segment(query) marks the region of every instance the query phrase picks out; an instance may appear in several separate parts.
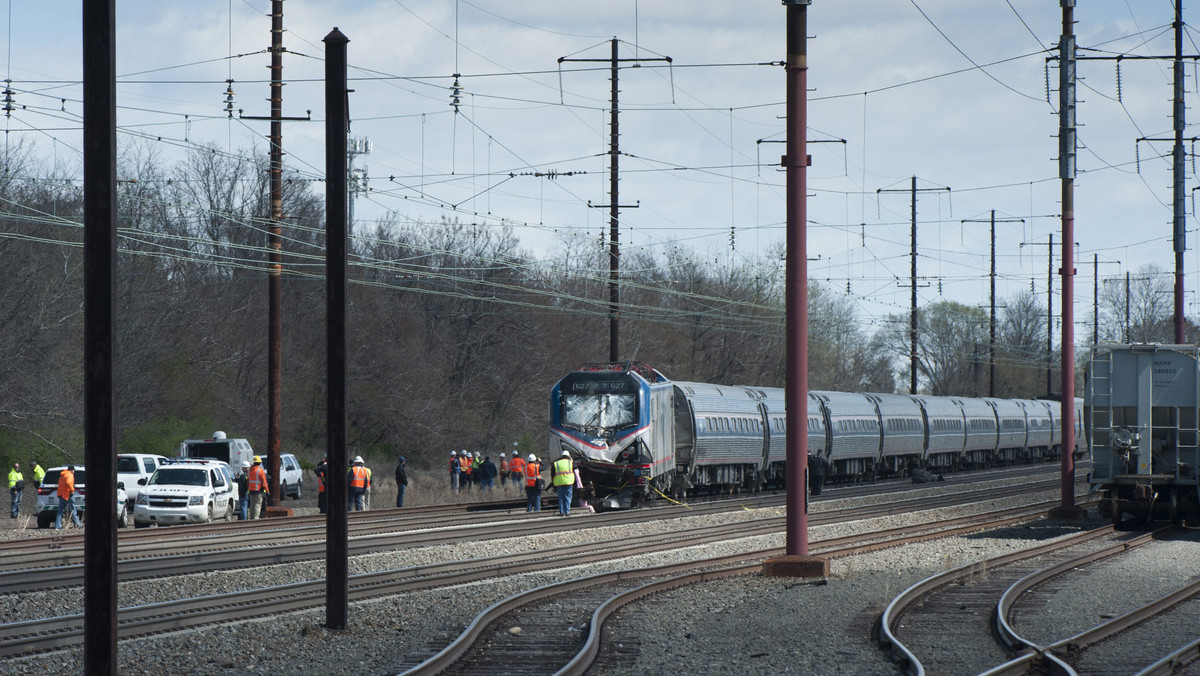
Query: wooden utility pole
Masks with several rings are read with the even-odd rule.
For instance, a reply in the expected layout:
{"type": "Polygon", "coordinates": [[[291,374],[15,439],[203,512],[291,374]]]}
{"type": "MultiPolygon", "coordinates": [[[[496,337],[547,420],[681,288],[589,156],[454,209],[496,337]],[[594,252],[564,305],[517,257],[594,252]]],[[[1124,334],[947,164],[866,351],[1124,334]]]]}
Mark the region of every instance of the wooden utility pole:
{"type": "Polygon", "coordinates": [[[607,205],[587,203],[589,207],[609,209],[609,221],[609,361],[619,361],[619,217],[620,209],[637,208],[638,204],[619,205],[619,90],[618,79],[620,62],[664,61],[671,64],[671,57],[622,59],[618,57],[618,40],[614,37],[611,41],[611,57],[607,60],[560,57],[557,63],[574,62],[610,62],[610,141],[609,145],[610,179],[609,201],[607,205]]]}
{"type": "Polygon", "coordinates": [[[283,120],[309,120],[310,116],[302,117],[283,117],[282,112],[282,56],[285,50],[283,43],[283,0],[272,0],[270,111],[270,117],[241,115],[239,119],[270,120],[269,157],[270,223],[267,236],[268,259],[268,378],[267,470],[270,480],[270,505],[279,506],[282,395],[281,391],[282,351],[282,125],[283,120]]]}
{"type": "Polygon", "coordinates": [[[917,394],[917,375],[918,353],[917,347],[918,333],[917,276],[917,192],[950,191],[949,187],[917,189],[917,176],[912,176],[911,181],[911,186],[909,190],[892,189],[877,189],[877,194],[886,193],[911,192],[910,251],[911,294],[910,323],[910,394],[917,394]]]}
{"type": "Polygon", "coordinates": [[[976,222],[988,222],[990,226],[990,308],[989,331],[989,397],[995,397],[996,365],[995,354],[997,318],[996,291],[996,244],[995,223],[1000,222],[1018,222],[1025,223],[1024,219],[1016,218],[1008,218],[996,219],[995,210],[991,210],[989,219],[985,221],[978,219],[963,219],[961,223],[976,222]]]}

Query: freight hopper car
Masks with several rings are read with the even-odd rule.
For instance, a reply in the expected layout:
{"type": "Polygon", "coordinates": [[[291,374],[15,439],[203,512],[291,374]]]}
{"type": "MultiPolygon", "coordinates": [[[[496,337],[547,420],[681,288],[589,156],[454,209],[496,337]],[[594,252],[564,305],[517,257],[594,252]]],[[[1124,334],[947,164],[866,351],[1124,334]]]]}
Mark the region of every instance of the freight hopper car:
{"type": "Polygon", "coordinates": [[[1092,469],[1088,480],[1101,494],[1100,513],[1119,526],[1128,514],[1131,522],[1194,520],[1200,516],[1200,484],[1196,475],[1200,460],[1198,424],[1200,413],[1200,352],[1192,345],[1126,344],[1097,345],[1090,360],[1085,395],[1085,418],[1091,443],[1092,469]]]}
{"type": "MultiPolygon", "coordinates": [[[[784,389],[673,381],[641,362],[585,364],[567,375],[551,389],[549,457],[557,457],[566,449],[575,460],[585,483],[584,494],[602,508],[630,507],[655,496],[678,498],[695,489],[754,491],[784,484],[787,434],[784,389]]],[[[919,468],[932,473],[1058,459],[1062,436],[1058,402],[810,391],[806,432],[814,467],[825,469],[825,481],[846,482],[907,475],[919,468]]],[[[1075,419],[1078,427],[1082,401],[1077,399],[1075,419]]]]}

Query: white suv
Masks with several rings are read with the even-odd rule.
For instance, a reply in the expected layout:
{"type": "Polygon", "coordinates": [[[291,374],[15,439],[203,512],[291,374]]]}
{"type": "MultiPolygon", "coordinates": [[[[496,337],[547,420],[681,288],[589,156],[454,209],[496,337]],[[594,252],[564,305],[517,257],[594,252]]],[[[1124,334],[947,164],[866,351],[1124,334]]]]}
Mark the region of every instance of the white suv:
{"type": "Polygon", "coordinates": [[[143,454],[118,454],[117,459],[117,473],[118,481],[124,483],[130,509],[132,509],[134,501],[140,491],[139,479],[148,479],[159,466],[167,462],[167,458],[161,455],[143,454]]]}
{"type": "Polygon", "coordinates": [[[133,515],[135,527],[144,527],[154,524],[206,523],[218,518],[232,522],[238,501],[238,489],[233,473],[227,463],[216,460],[197,460],[183,459],[162,465],[147,479],[139,480],[140,492],[135,502],[133,515]]]}
{"type": "MultiPolygon", "coordinates": [[[[36,510],[38,528],[51,527],[55,520],[58,508],[58,497],[57,492],[59,476],[66,466],[59,466],[47,470],[41,484],[37,487],[36,510]]],[[[86,506],[86,471],[83,465],[77,465],[74,470],[75,490],[72,500],[81,518],[85,518],[86,506]]],[[[123,483],[118,483],[116,500],[117,520],[118,527],[125,527],[128,523],[128,511],[127,498],[123,483]]]]}
{"type": "Polygon", "coordinates": [[[297,500],[301,499],[303,476],[303,471],[296,456],[290,453],[281,453],[280,458],[280,491],[281,499],[290,496],[297,500]]]}

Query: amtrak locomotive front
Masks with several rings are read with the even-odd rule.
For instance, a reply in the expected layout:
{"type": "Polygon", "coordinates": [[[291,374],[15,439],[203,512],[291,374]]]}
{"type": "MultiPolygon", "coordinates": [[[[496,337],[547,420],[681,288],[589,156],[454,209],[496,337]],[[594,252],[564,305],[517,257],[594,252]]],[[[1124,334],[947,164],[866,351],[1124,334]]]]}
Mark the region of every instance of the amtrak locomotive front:
{"type": "Polygon", "coordinates": [[[627,364],[585,364],[554,385],[551,396],[549,457],[557,457],[567,449],[576,460],[591,495],[601,492],[610,497],[611,507],[635,506],[649,494],[651,477],[674,471],[674,458],[669,440],[672,421],[671,386],[661,374],[641,363],[627,364]]]}

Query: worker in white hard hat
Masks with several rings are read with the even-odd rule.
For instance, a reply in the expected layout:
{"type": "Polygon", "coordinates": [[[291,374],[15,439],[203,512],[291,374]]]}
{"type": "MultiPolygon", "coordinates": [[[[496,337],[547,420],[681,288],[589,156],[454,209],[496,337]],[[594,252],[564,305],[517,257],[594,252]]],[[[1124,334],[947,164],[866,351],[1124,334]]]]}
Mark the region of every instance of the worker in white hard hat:
{"type": "Polygon", "coordinates": [[[355,456],[352,467],[348,470],[347,479],[348,511],[363,511],[365,507],[364,495],[369,481],[369,473],[361,456],[355,456]]]}
{"type": "Polygon", "coordinates": [[[473,462],[474,458],[468,450],[462,449],[459,454],[460,475],[459,484],[460,488],[470,491],[472,479],[473,462]]]}
{"type": "Polygon", "coordinates": [[[544,488],[544,480],[541,476],[541,468],[535,455],[530,454],[525,462],[524,475],[525,487],[527,498],[527,512],[541,511],[541,493],[544,488]]]}
{"type": "Polygon", "coordinates": [[[523,482],[525,467],[525,461],[517,452],[513,452],[509,461],[508,466],[511,474],[511,478],[513,485],[519,487],[523,486],[523,482]]]}
{"type": "Polygon", "coordinates": [[[449,465],[451,491],[457,493],[459,489],[460,483],[461,468],[457,456],[457,451],[452,450],[450,453],[449,465]]]}
{"type": "Polygon", "coordinates": [[[560,458],[552,464],[552,479],[557,495],[560,516],[569,516],[575,479],[574,467],[568,450],[563,450],[560,458]]]}

